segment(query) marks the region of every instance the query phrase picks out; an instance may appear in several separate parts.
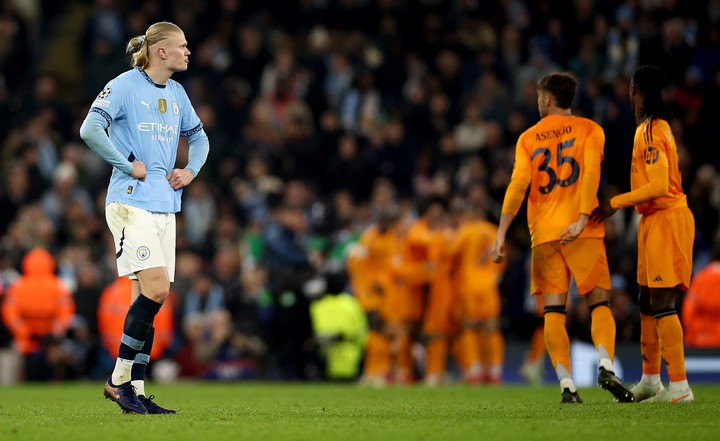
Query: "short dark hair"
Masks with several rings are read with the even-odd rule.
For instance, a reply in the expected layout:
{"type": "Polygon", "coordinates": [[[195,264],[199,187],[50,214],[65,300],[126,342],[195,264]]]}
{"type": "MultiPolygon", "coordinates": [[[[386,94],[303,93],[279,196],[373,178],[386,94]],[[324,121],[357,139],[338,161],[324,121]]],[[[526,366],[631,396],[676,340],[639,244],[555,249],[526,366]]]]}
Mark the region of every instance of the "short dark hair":
{"type": "Polygon", "coordinates": [[[636,88],[643,92],[644,96],[643,109],[645,116],[651,117],[655,117],[667,120],[671,119],[671,114],[666,105],[662,97],[662,91],[667,85],[667,78],[661,69],[655,66],[647,65],[642,65],[635,70],[632,77],[632,80],[636,88]]]}
{"type": "Polygon", "coordinates": [[[538,81],[537,85],[537,89],[548,93],[554,97],[557,107],[564,109],[570,108],[574,99],[577,86],[577,81],[571,73],[563,72],[555,72],[545,76],[538,81]]]}

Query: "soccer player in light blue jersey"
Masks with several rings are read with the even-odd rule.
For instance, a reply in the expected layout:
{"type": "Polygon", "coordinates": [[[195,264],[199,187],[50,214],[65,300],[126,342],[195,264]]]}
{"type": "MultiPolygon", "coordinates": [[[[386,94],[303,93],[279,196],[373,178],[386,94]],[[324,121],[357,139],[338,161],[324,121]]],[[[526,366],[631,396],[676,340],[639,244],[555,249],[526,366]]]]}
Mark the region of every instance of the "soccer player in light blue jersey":
{"type": "Polygon", "coordinates": [[[182,190],[196,177],[205,161],[209,150],[209,142],[202,125],[183,87],[170,78],[173,73],[187,70],[190,52],[183,32],[177,25],[167,22],[158,22],[149,27],[144,35],[132,38],[127,45],[127,52],[132,58],[133,68],[110,81],[95,99],[80,129],[80,135],[90,148],[113,166],[106,202],[106,219],[115,241],[118,275],[132,278],[132,302],[125,319],[122,339],[114,371],[105,386],[104,395],[119,405],[124,412],[143,414],[150,413],[176,413],[158,405],[145,392],[144,378],[152,345],[154,318],[169,293],[170,284],[174,279],[176,234],[175,213],[180,211],[182,190]],[[174,168],[180,137],[186,137],[189,144],[189,159],[186,168],[174,168]]]}

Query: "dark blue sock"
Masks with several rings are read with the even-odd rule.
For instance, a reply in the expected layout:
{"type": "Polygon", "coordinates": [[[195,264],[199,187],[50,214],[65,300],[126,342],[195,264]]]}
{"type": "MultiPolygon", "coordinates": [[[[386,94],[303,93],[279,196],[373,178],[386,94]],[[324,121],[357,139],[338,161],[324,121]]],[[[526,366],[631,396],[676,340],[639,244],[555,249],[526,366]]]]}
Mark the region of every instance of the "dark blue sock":
{"type": "Polygon", "coordinates": [[[154,327],[152,327],[149,332],[145,340],[143,347],[138,354],[136,354],[131,371],[131,381],[140,380],[145,380],[146,370],[150,359],[150,355],[154,339],[154,327]]]}
{"type": "Polygon", "coordinates": [[[134,360],[136,355],[142,350],[149,332],[153,324],[154,318],[162,305],[140,294],[128,311],[124,324],[124,329],[119,351],[119,358],[130,360],[134,360]]]}

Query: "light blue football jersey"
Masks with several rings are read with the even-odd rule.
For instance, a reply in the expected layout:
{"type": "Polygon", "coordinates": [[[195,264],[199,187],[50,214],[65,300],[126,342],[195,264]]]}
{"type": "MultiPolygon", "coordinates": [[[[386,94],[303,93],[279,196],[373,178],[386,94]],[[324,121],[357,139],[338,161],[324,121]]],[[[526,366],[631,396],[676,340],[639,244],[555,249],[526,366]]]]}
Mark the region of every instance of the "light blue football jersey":
{"type": "Polygon", "coordinates": [[[158,213],[174,213],[180,211],[182,190],[173,190],[166,177],[175,165],[180,137],[188,137],[202,130],[202,125],[183,87],[170,78],[166,85],[155,84],[145,72],[136,67],[120,75],[109,82],[93,102],[89,111],[99,113],[107,122],[106,128],[110,139],[121,153],[131,162],[138,160],[145,164],[147,175],[144,181],[140,181],[113,167],[105,203],[118,202],[158,213]]]}

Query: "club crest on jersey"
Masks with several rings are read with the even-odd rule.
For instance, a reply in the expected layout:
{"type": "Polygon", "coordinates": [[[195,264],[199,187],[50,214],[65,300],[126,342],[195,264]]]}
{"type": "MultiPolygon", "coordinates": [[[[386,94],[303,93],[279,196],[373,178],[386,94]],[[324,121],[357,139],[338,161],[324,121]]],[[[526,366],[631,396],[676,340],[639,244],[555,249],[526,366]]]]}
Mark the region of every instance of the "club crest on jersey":
{"type": "Polygon", "coordinates": [[[172,103],[173,111],[175,115],[179,115],[179,108],[178,104],[174,101],[172,103]]]}
{"type": "Polygon", "coordinates": [[[159,110],[161,114],[165,114],[167,110],[167,103],[165,99],[158,99],[158,110],[159,110]]]}
{"type": "Polygon", "coordinates": [[[137,257],[138,259],[143,261],[148,259],[150,255],[150,251],[148,247],[144,246],[142,246],[137,249],[137,257]]]}

